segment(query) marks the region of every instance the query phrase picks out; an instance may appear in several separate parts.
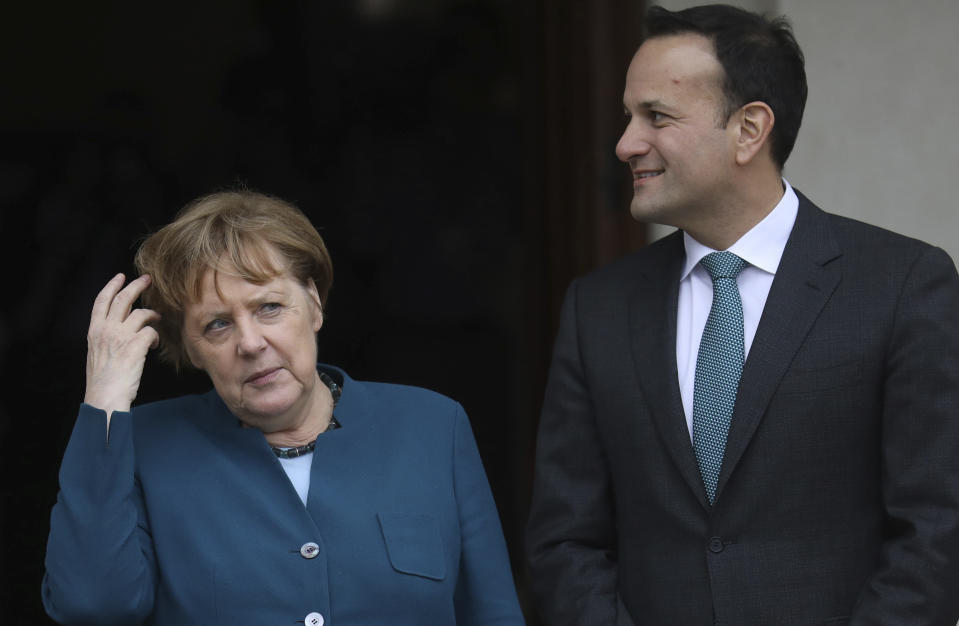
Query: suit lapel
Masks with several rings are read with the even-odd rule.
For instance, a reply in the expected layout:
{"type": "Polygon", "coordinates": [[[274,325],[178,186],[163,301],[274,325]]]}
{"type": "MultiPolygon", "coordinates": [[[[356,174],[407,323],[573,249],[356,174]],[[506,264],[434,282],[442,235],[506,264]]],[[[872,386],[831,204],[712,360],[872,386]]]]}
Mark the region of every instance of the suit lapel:
{"type": "Polygon", "coordinates": [[[679,280],[685,254],[681,232],[677,232],[658,244],[656,250],[658,255],[644,262],[637,286],[629,296],[629,321],[632,353],[636,378],[648,402],[648,409],[669,453],[683,477],[704,507],[708,508],[705,490],[690,440],[679,388],[676,361],[676,326],[679,280]]]}
{"type": "Polygon", "coordinates": [[[811,328],[841,279],[840,249],[833,236],[826,214],[797,192],[800,201],[798,214],[768,296],[752,346],[745,362],[726,446],[723,464],[717,487],[717,499],[753,436],[777,387],[811,328]]]}

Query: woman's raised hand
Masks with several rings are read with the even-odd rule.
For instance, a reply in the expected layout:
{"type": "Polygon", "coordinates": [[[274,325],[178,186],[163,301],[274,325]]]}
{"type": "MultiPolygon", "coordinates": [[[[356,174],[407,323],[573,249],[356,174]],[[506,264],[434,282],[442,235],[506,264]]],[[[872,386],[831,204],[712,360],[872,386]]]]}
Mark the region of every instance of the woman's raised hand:
{"type": "Polygon", "coordinates": [[[94,302],[88,334],[88,348],[86,368],[86,388],[84,402],[105,411],[107,415],[108,422],[113,411],[128,411],[137,394],[147,353],[159,343],[158,333],[149,324],[161,318],[157,312],[147,309],[132,309],[133,304],[149,285],[151,280],[149,275],[143,275],[123,287],[125,276],[119,273],[101,290],[94,302]]]}

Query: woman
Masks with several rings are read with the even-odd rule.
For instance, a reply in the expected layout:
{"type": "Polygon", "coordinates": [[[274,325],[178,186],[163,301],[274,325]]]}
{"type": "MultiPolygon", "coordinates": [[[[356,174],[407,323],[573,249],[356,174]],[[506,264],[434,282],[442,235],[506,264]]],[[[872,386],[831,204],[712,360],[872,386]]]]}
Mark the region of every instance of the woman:
{"type": "Polygon", "coordinates": [[[116,275],[95,299],[89,329],[86,394],[60,470],[61,491],[52,513],[42,597],[49,615],[62,623],[152,624],[522,624],[497,514],[465,414],[456,402],[422,389],[352,380],[343,370],[317,363],[316,340],[333,274],[323,240],[301,212],[276,198],[243,191],[213,194],[191,203],[168,225],[144,241],[135,258],[141,276],[124,287],[124,276],[116,275]],[[148,350],[159,345],[161,356],[178,367],[194,366],[209,374],[214,391],[132,408],[148,350]],[[141,295],[146,308],[132,308],[141,295]]]}

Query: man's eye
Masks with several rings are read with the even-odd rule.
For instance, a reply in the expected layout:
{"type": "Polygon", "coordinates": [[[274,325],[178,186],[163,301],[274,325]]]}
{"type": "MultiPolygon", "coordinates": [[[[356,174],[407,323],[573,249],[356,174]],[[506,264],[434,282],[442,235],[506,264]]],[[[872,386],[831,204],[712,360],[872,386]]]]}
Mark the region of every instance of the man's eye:
{"type": "Polygon", "coordinates": [[[650,117],[653,123],[662,122],[668,119],[668,116],[660,112],[656,111],[650,111],[650,117]]]}

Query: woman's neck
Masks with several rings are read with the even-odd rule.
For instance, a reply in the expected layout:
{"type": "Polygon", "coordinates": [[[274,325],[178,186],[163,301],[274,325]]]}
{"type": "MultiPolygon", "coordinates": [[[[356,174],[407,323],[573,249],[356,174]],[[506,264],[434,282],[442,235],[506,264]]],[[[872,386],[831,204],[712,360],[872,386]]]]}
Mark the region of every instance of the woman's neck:
{"type": "Polygon", "coordinates": [[[309,402],[302,414],[302,418],[295,420],[291,427],[263,434],[271,446],[283,448],[289,448],[301,446],[311,443],[322,433],[326,431],[331,422],[335,402],[330,389],[318,378],[309,402]]]}

